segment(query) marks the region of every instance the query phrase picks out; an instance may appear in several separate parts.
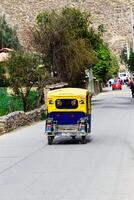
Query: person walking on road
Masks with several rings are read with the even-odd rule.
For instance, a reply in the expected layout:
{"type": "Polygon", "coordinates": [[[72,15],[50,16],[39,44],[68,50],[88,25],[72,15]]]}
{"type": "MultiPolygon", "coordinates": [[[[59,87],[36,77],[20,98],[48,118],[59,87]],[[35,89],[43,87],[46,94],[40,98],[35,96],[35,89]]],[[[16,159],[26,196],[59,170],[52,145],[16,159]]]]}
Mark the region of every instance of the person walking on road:
{"type": "Polygon", "coordinates": [[[132,98],[134,98],[134,81],[132,79],[130,82],[130,87],[132,94],[132,98]]]}

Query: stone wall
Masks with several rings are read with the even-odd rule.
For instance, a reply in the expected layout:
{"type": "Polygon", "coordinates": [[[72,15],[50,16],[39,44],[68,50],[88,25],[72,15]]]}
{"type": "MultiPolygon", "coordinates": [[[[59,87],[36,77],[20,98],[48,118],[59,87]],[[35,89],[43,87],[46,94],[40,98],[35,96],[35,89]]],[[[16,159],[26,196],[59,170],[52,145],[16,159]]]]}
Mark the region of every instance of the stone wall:
{"type": "MultiPolygon", "coordinates": [[[[45,105],[44,105],[39,108],[31,111],[29,112],[17,111],[9,114],[5,116],[0,117],[0,135],[1,135],[5,133],[13,130],[19,127],[31,124],[32,123],[41,120],[43,114],[45,114],[46,108],[45,110],[45,105]]],[[[45,86],[47,87],[45,88],[44,89],[44,96],[46,97],[47,92],[50,90],[62,88],[68,86],[68,84],[66,83],[61,82],[59,83],[45,86]]]]}
{"type": "Polygon", "coordinates": [[[93,24],[95,28],[99,25],[103,24],[106,31],[104,34],[104,38],[106,42],[108,42],[110,46],[115,53],[119,50],[126,41],[126,40],[131,42],[132,38],[131,30],[131,17],[130,6],[134,7],[134,0],[22,0],[0,0],[0,13],[6,15],[7,22],[12,26],[16,26],[18,33],[20,39],[22,44],[27,47],[28,41],[25,30],[29,28],[29,24],[34,24],[35,18],[38,12],[45,10],[49,10],[53,9],[60,10],[64,7],[76,7],[91,13],[92,17],[93,24]]]}
{"type": "Polygon", "coordinates": [[[14,112],[2,117],[0,117],[0,135],[13,130],[19,127],[31,124],[33,122],[35,122],[41,120],[42,114],[45,113],[45,107],[44,104],[41,108],[33,110],[34,111],[26,112],[26,113],[22,111],[20,111],[14,112]]]}
{"type": "Polygon", "coordinates": [[[95,79],[93,80],[94,82],[94,95],[96,95],[100,93],[101,91],[102,93],[102,87],[103,89],[101,82],[95,79]]]}

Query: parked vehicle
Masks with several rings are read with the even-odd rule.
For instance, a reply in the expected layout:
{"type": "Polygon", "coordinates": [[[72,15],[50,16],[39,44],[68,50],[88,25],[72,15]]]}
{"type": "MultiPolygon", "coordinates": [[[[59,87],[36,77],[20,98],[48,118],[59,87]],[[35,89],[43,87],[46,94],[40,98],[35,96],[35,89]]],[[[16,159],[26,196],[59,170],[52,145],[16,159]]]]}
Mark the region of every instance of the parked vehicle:
{"type": "Polygon", "coordinates": [[[108,83],[111,88],[111,86],[114,82],[114,79],[109,79],[108,83]]]}
{"type": "Polygon", "coordinates": [[[122,85],[120,81],[115,81],[112,85],[112,90],[122,90],[122,85]]]}
{"type": "Polygon", "coordinates": [[[119,79],[122,80],[122,83],[126,83],[130,77],[130,76],[129,72],[120,72],[118,75],[119,79]]]}
{"type": "Polygon", "coordinates": [[[80,137],[83,144],[86,143],[86,136],[91,133],[91,94],[86,89],[72,88],[61,88],[63,89],[59,89],[53,90],[48,92],[47,97],[47,117],[45,127],[45,133],[47,134],[48,142],[49,145],[53,144],[53,141],[56,136],[65,136],[72,137],[72,139],[76,139],[77,136],[80,137]]]}

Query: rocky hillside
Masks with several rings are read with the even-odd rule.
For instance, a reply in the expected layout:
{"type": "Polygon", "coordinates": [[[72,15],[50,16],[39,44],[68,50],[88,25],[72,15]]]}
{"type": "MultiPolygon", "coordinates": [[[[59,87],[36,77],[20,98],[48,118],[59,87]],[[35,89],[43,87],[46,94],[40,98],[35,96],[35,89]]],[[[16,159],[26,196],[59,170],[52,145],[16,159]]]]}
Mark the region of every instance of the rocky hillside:
{"type": "Polygon", "coordinates": [[[11,26],[16,26],[18,33],[19,37],[21,40],[22,44],[26,46],[26,38],[25,31],[29,24],[33,24],[37,13],[44,10],[56,9],[59,10],[64,7],[76,7],[91,13],[92,17],[93,24],[95,28],[102,23],[104,25],[106,32],[104,36],[105,41],[109,43],[110,46],[114,52],[118,52],[122,46],[126,41],[131,41],[132,37],[131,29],[131,6],[134,6],[133,0],[22,0],[0,0],[0,13],[5,15],[8,22],[11,26]]]}

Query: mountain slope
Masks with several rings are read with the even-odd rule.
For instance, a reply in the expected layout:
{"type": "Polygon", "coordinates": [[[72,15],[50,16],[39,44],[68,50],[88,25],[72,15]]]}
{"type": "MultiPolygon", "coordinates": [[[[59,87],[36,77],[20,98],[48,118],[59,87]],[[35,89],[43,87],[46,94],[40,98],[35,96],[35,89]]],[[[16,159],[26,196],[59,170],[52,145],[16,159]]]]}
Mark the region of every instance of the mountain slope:
{"type": "Polygon", "coordinates": [[[130,5],[132,5],[132,0],[76,0],[22,0],[0,0],[0,9],[1,13],[5,15],[8,22],[11,26],[16,26],[20,40],[21,39],[22,45],[26,46],[26,36],[23,31],[28,27],[29,23],[33,25],[36,16],[38,12],[45,10],[49,10],[54,9],[59,10],[66,6],[79,8],[86,11],[91,13],[92,17],[93,24],[95,28],[99,25],[103,24],[106,31],[104,35],[105,41],[109,43],[110,46],[114,52],[118,52],[122,46],[126,41],[131,41],[132,37],[131,29],[131,18],[130,5]]]}

